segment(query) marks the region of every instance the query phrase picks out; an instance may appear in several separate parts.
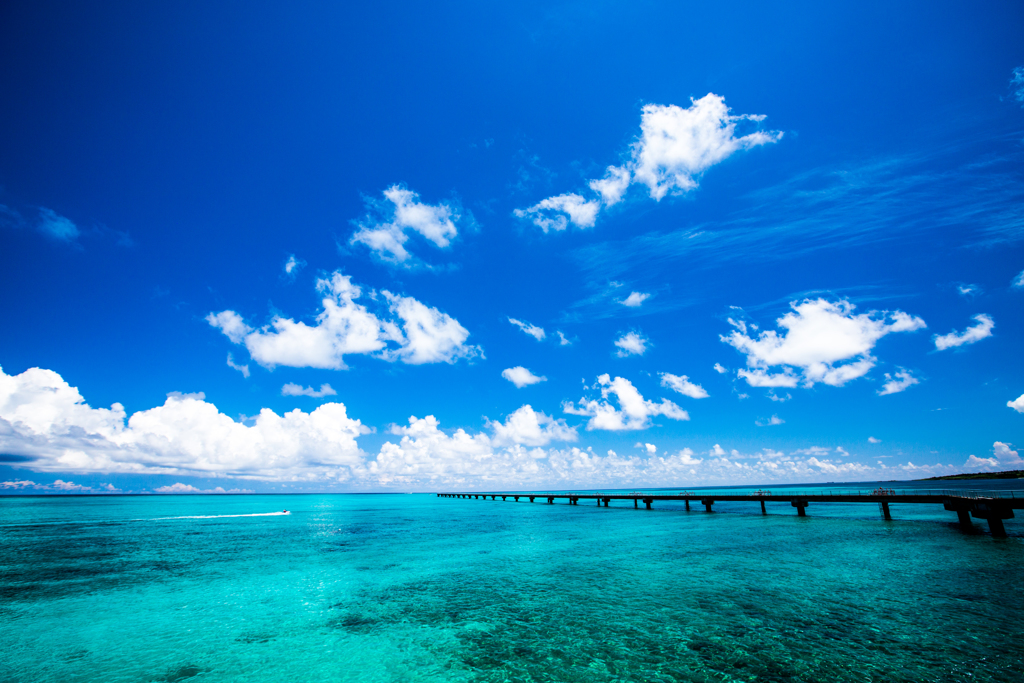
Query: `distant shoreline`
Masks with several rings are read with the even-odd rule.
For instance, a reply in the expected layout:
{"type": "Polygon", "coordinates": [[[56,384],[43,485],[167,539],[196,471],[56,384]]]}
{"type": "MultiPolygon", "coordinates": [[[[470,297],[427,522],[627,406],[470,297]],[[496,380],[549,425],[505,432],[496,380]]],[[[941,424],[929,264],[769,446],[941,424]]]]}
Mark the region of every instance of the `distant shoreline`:
{"type": "Polygon", "coordinates": [[[1024,470],[1008,470],[1010,471],[974,473],[968,473],[935,477],[916,480],[917,481],[959,480],[980,480],[1003,479],[1020,479],[1024,478],[1024,470]]]}

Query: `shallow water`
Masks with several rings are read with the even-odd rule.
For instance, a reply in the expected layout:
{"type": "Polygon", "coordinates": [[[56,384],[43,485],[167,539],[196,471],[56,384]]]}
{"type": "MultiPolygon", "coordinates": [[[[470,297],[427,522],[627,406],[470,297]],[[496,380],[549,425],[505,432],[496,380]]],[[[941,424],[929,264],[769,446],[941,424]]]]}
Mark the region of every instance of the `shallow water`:
{"type": "Polygon", "coordinates": [[[883,522],[875,505],[812,505],[803,519],[785,504],[769,504],[766,518],[752,504],[716,504],[714,515],[666,504],[649,511],[624,503],[607,508],[437,498],[432,495],[318,495],[310,496],[197,496],[0,498],[0,681],[798,681],[1020,681],[1024,676],[1020,618],[1024,604],[1024,527],[1019,518],[1007,521],[1008,539],[992,539],[982,521],[968,534],[940,507],[892,505],[895,522],[883,522]]]}

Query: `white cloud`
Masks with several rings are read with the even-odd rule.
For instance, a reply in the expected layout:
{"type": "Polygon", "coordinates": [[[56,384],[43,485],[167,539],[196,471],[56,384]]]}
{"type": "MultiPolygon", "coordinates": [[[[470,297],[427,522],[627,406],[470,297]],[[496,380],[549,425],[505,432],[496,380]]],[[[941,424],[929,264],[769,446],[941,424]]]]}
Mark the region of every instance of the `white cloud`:
{"type": "Polygon", "coordinates": [[[646,351],[649,340],[641,334],[634,332],[629,332],[618,339],[614,341],[614,345],[619,348],[616,355],[620,357],[626,357],[630,355],[638,355],[642,356],[646,351]]]}
{"type": "Polygon", "coordinates": [[[777,416],[778,415],[774,415],[768,419],[760,419],[755,421],[756,426],[773,426],[777,425],[784,424],[785,421],[777,416]]]}
{"type": "Polygon", "coordinates": [[[531,220],[534,224],[545,232],[565,230],[570,221],[579,228],[589,228],[594,226],[601,203],[593,199],[589,201],[577,194],[571,193],[547,198],[535,205],[526,209],[517,209],[513,212],[517,217],[531,220]]]}
{"type": "Polygon", "coordinates": [[[990,336],[994,327],[994,320],[986,314],[979,314],[972,317],[978,323],[960,333],[953,331],[948,334],[934,337],[934,342],[937,350],[943,350],[977,342],[990,336]]]}
{"type": "Polygon", "coordinates": [[[489,422],[488,427],[492,429],[494,435],[492,441],[493,445],[504,446],[515,444],[532,447],[544,446],[553,441],[574,442],[578,439],[576,429],[567,425],[564,419],[555,419],[542,412],[534,411],[528,403],[507,417],[504,423],[489,422]]]}
{"type": "Polygon", "coordinates": [[[516,209],[515,216],[530,219],[545,232],[564,230],[570,221],[579,227],[593,227],[600,209],[615,205],[623,199],[630,185],[638,183],[646,186],[651,198],[659,201],[669,194],[679,195],[697,188],[699,177],[710,167],[723,161],[735,152],[779,141],[784,134],[777,131],[756,131],[736,137],[736,126],[741,122],[760,122],[766,117],[758,115],[732,115],[722,96],[710,93],[685,108],[674,105],[647,104],[642,108],[640,137],[631,145],[629,158],[623,166],[608,166],[603,177],[589,181],[589,187],[599,198],[589,200],[575,192],[548,198],[527,209],[516,209]]]}
{"type": "Polygon", "coordinates": [[[715,444],[711,450],[710,450],[708,455],[718,457],[725,456],[726,452],[719,444],[715,444]]]}
{"type": "Polygon", "coordinates": [[[355,224],[359,227],[350,240],[350,244],[365,244],[381,259],[391,263],[408,266],[416,261],[406,248],[410,232],[418,234],[438,248],[447,248],[457,235],[456,223],[461,217],[457,207],[449,203],[431,205],[419,202],[418,194],[399,185],[394,185],[383,192],[385,200],[380,202],[367,201],[371,212],[361,221],[355,224]]]}
{"type": "Polygon", "coordinates": [[[1024,465],[1024,459],[1021,458],[1016,450],[1012,450],[1011,444],[997,441],[993,443],[993,454],[1000,464],[1006,466],[1017,466],[1024,465]]]}
{"type": "MultiPolygon", "coordinates": [[[[338,270],[328,278],[318,279],[316,287],[324,296],[321,311],[314,326],[275,315],[270,324],[258,329],[250,328],[237,313],[231,310],[208,314],[206,320],[210,325],[219,329],[234,343],[244,343],[254,361],[265,367],[285,366],[330,369],[345,369],[344,356],[350,354],[374,355],[385,360],[416,364],[443,362],[452,363],[459,359],[483,355],[480,347],[466,344],[469,334],[455,319],[414,299],[382,291],[391,319],[382,319],[356,301],[363,292],[338,270]]],[[[371,301],[380,301],[371,291],[371,301]]]]}
{"type": "Polygon", "coordinates": [[[882,441],[881,440],[872,436],[868,436],[868,442],[874,444],[880,443],[882,441]]]}
{"type": "Polygon", "coordinates": [[[1024,288],[1024,269],[1016,277],[1011,284],[1012,287],[1019,288],[1024,288]]]}
{"type": "Polygon", "coordinates": [[[657,445],[648,443],[643,443],[637,442],[634,447],[644,449],[647,453],[652,455],[656,454],[657,450],[657,445]]]}
{"type": "Polygon", "coordinates": [[[15,490],[27,488],[36,488],[41,486],[30,480],[12,480],[10,481],[0,482],[0,487],[7,489],[15,489],[15,490]]]}
{"type": "Polygon", "coordinates": [[[651,294],[634,291],[625,299],[620,302],[623,305],[630,307],[640,307],[644,301],[650,298],[651,294]]]}
{"type": "Polygon", "coordinates": [[[722,97],[711,93],[698,100],[691,100],[691,106],[686,109],[672,105],[665,106],[652,104],[644,106],[641,124],[641,137],[633,146],[629,167],[634,181],[646,185],[652,198],[659,200],[669,193],[680,194],[696,188],[698,176],[737,151],[779,141],[783,133],[757,131],[741,137],[735,137],[735,125],[742,120],[757,121],[763,120],[763,116],[731,115],[722,97]]]}
{"type": "Polygon", "coordinates": [[[37,224],[38,229],[50,238],[67,243],[75,242],[79,236],[80,232],[76,225],[69,219],[59,215],[47,208],[39,208],[39,220],[37,224]]]}
{"type": "Polygon", "coordinates": [[[311,387],[306,387],[293,383],[287,383],[282,387],[281,396],[306,396],[316,398],[321,398],[327,396],[333,396],[338,393],[327,383],[322,384],[319,390],[316,390],[311,387]]]}
{"type": "Polygon", "coordinates": [[[229,367],[238,371],[246,378],[250,378],[250,372],[248,364],[244,365],[240,365],[234,362],[233,355],[229,352],[227,355],[227,364],[229,367]]]}
{"type": "Polygon", "coordinates": [[[715,363],[713,367],[714,370],[720,374],[724,374],[728,372],[728,369],[718,363],[715,363]]]}
{"type": "Polygon", "coordinates": [[[600,195],[601,201],[606,208],[620,202],[632,181],[630,170],[622,167],[608,166],[604,178],[591,180],[588,185],[593,191],[600,195]]]}
{"type": "Polygon", "coordinates": [[[647,429],[651,425],[651,418],[660,415],[676,420],[689,420],[689,414],[672,402],[664,398],[660,404],[645,400],[636,388],[626,379],[619,377],[612,380],[609,374],[602,374],[597,380],[603,401],[581,399],[578,408],[569,400],[562,405],[565,413],[591,417],[587,424],[587,430],[602,430],[615,431],[647,429]],[[618,409],[611,405],[608,400],[612,394],[619,405],[618,409]]]}
{"type": "Polygon", "coordinates": [[[766,395],[771,401],[778,402],[784,402],[792,399],[792,395],[788,393],[784,396],[778,395],[774,392],[774,389],[769,389],[766,395]]]}
{"type": "Polygon", "coordinates": [[[968,284],[967,285],[961,284],[957,286],[957,290],[960,295],[969,298],[976,296],[980,293],[981,289],[978,285],[968,284]]]}
{"type": "Polygon", "coordinates": [[[892,375],[885,373],[886,382],[883,386],[877,393],[880,395],[887,395],[901,392],[913,385],[919,383],[919,380],[911,375],[908,371],[901,369],[892,375]]]}
{"type": "Polygon", "coordinates": [[[1014,400],[1008,401],[1006,405],[1011,408],[1020,413],[1024,413],[1024,393],[1021,396],[1014,400]]]}
{"type": "Polygon", "coordinates": [[[963,465],[968,468],[977,468],[981,467],[988,468],[996,468],[999,464],[995,458],[979,458],[972,454],[963,465]]]}
{"type": "Polygon", "coordinates": [[[502,371],[502,377],[511,382],[518,388],[522,388],[526,386],[546,381],[546,377],[534,375],[531,371],[522,366],[517,366],[512,368],[508,368],[502,371]]]}
{"type": "Polygon", "coordinates": [[[559,345],[564,346],[571,345],[572,341],[567,338],[562,331],[556,331],[559,337],[559,345]]]}
{"type": "MultiPolygon", "coordinates": [[[[542,341],[547,337],[544,329],[538,326],[509,317],[509,322],[518,327],[525,333],[533,337],[538,341],[542,341]]],[[[564,337],[559,333],[561,337],[563,346],[566,342],[564,337]]]]}
{"type": "Polygon", "coordinates": [[[806,388],[819,382],[834,386],[840,386],[867,373],[874,366],[875,360],[871,352],[878,340],[889,333],[913,331],[925,327],[923,319],[901,312],[874,311],[856,316],[853,312],[855,306],[847,301],[830,302],[823,299],[811,300],[790,303],[792,310],[776,321],[777,326],[786,331],[781,335],[775,330],[762,331],[757,337],[748,335],[747,324],[740,320],[728,319],[734,329],[732,333],[720,336],[721,340],[745,354],[749,370],[739,370],[737,374],[755,387],[795,387],[801,381],[806,388]],[[772,374],[769,369],[779,367],[783,371],[772,374]]]}
{"type": "Polygon", "coordinates": [[[706,398],[710,395],[702,387],[689,381],[687,376],[678,376],[668,373],[660,373],[661,381],[661,385],[689,397],[697,399],[706,398]]]}
{"type": "Polygon", "coordinates": [[[793,453],[798,454],[818,456],[825,456],[832,452],[829,448],[813,446],[808,448],[795,450],[793,453]]]}
{"type": "Polygon", "coordinates": [[[1014,68],[1011,75],[1010,83],[1014,99],[1023,104],[1024,104],[1024,66],[1019,66],[1014,68]]]}
{"type": "Polygon", "coordinates": [[[109,409],[89,407],[79,392],[53,371],[33,368],[13,377],[0,372],[0,451],[29,458],[25,466],[35,471],[91,473],[96,472],[156,473],[206,475],[216,474],[254,479],[323,478],[344,481],[360,475],[365,461],[356,443],[356,437],[370,431],[358,420],[348,418],[344,404],[328,402],[310,413],[294,410],[281,416],[263,408],[251,426],[238,423],[204,400],[203,394],[170,394],[162,406],[134,413],[129,419],[122,405],[115,402],[109,409]]]}
{"type": "Polygon", "coordinates": [[[194,486],[185,484],[179,482],[172,485],[161,486],[152,490],[156,493],[163,494],[230,494],[253,493],[251,490],[234,488],[234,489],[227,490],[219,486],[212,489],[201,489],[194,486]]]}
{"type": "Polygon", "coordinates": [[[283,266],[284,275],[288,280],[293,280],[300,270],[307,265],[305,261],[292,254],[290,254],[283,266]]]}

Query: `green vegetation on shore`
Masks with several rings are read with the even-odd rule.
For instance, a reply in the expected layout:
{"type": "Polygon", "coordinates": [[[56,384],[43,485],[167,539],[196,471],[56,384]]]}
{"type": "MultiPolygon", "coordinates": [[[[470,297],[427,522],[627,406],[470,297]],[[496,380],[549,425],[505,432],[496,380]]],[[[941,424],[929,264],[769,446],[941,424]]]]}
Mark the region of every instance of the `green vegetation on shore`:
{"type": "Polygon", "coordinates": [[[948,480],[964,480],[987,479],[1013,479],[1024,478],[1024,470],[1009,470],[1011,471],[968,473],[935,477],[918,480],[921,481],[948,480]]]}

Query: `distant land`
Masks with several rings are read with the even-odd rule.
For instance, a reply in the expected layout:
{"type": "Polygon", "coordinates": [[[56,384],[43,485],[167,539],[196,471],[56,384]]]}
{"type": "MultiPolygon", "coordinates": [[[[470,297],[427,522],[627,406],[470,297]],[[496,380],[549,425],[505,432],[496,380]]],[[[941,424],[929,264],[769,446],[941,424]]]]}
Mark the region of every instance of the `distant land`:
{"type": "Polygon", "coordinates": [[[950,480],[1000,479],[1013,479],[1024,478],[1024,470],[1009,470],[1011,471],[970,473],[934,477],[917,480],[919,481],[950,480]]]}

